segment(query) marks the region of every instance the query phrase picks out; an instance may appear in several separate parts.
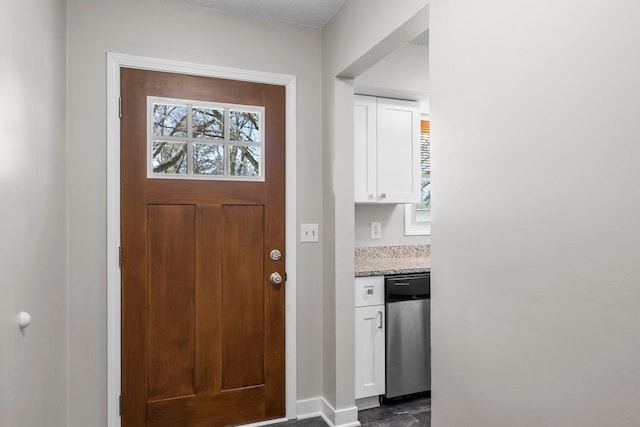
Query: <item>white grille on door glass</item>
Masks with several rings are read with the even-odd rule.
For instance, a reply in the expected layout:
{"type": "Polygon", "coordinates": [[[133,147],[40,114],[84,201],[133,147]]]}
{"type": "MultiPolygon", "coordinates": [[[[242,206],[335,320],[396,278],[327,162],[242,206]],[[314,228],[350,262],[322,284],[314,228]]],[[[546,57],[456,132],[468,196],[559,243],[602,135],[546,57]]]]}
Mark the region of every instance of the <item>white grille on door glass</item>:
{"type": "Polygon", "coordinates": [[[264,181],[264,134],[264,107],[153,97],[147,98],[148,121],[148,178],[192,179],[264,181]]]}

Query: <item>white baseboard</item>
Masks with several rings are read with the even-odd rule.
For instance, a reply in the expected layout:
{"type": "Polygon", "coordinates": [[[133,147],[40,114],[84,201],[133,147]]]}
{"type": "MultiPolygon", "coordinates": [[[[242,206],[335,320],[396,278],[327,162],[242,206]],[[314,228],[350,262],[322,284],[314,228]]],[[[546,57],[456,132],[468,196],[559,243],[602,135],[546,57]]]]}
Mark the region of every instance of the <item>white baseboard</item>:
{"type": "Polygon", "coordinates": [[[321,416],[321,405],[322,397],[310,399],[304,400],[298,400],[296,403],[296,407],[297,419],[304,419],[316,417],[321,416]]]}
{"type": "Polygon", "coordinates": [[[312,399],[297,401],[297,415],[298,419],[303,419],[316,417],[320,417],[331,427],[357,427],[361,425],[358,419],[358,409],[354,406],[350,408],[341,409],[336,411],[324,398],[319,397],[312,399]]]}

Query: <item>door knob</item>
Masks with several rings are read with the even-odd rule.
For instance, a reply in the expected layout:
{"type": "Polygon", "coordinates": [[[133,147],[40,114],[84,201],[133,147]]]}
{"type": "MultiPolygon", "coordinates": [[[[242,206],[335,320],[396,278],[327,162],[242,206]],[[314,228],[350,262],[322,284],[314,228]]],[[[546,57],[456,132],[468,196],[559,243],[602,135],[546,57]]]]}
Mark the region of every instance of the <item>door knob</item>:
{"type": "Polygon", "coordinates": [[[22,311],[18,315],[18,324],[20,329],[22,330],[24,329],[31,324],[31,319],[32,321],[31,315],[27,312],[22,311]]]}
{"type": "Polygon", "coordinates": [[[270,282],[274,285],[279,285],[283,282],[282,277],[279,273],[275,272],[270,275],[270,282]]]}

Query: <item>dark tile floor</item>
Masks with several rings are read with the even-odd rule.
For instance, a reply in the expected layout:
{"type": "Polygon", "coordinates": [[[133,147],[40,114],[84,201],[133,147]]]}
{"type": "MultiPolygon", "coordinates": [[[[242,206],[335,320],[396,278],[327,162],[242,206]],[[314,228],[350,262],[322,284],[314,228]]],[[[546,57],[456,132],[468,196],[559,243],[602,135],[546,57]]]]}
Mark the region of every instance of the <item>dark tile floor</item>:
{"type": "MultiPolygon", "coordinates": [[[[414,427],[421,426],[430,427],[431,423],[431,402],[429,397],[422,397],[409,400],[388,403],[376,408],[360,411],[358,417],[363,427],[414,427]]],[[[319,417],[310,419],[290,421],[283,423],[275,424],[275,426],[318,427],[325,427],[328,425],[319,417]]]]}
{"type": "Polygon", "coordinates": [[[296,420],[284,422],[282,423],[272,424],[272,426],[285,426],[308,427],[327,427],[327,425],[321,417],[315,417],[317,418],[312,418],[301,420],[296,420]]]}

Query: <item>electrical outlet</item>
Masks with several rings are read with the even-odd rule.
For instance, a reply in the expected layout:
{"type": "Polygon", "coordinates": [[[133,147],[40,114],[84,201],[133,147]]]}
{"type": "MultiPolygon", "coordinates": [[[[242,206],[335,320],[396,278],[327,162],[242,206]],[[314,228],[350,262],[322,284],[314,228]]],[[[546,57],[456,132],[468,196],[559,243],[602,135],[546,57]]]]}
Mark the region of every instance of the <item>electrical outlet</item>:
{"type": "Polygon", "coordinates": [[[318,224],[301,224],[301,231],[300,242],[319,242],[319,235],[318,224]]]}
{"type": "Polygon", "coordinates": [[[381,222],[372,222],[370,223],[371,229],[371,239],[380,239],[382,236],[382,231],[381,222]]]}

